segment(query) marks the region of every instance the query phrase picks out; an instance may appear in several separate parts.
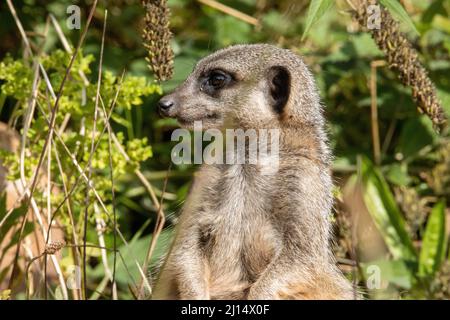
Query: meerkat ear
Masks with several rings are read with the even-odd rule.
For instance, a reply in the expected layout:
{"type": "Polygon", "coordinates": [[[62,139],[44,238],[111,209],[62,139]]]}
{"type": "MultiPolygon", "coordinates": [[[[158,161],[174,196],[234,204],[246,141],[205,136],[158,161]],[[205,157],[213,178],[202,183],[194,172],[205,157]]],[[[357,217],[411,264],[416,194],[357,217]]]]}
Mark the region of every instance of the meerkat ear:
{"type": "Polygon", "coordinates": [[[272,99],[272,106],[277,113],[282,113],[287,103],[290,93],[291,81],[291,77],[289,71],[285,67],[281,66],[272,66],[269,71],[269,81],[270,95],[272,99]]]}

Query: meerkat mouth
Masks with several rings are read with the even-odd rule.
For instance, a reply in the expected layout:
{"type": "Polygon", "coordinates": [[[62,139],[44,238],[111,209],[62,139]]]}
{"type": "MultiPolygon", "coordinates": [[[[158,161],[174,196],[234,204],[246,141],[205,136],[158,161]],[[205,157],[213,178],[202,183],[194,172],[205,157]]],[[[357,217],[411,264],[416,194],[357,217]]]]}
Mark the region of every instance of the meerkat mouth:
{"type": "Polygon", "coordinates": [[[202,117],[194,118],[189,118],[189,119],[181,117],[180,116],[176,118],[179,123],[183,126],[188,125],[192,125],[194,122],[199,121],[207,121],[216,120],[220,119],[220,115],[216,113],[211,113],[213,114],[208,114],[202,117]]]}

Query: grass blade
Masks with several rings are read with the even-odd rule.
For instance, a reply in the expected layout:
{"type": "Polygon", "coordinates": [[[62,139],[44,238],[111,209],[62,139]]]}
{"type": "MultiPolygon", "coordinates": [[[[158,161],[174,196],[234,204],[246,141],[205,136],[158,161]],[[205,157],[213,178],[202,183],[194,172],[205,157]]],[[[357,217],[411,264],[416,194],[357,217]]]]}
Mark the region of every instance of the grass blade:
{"type": "Polygon", "coordinates": [[[418,35],[420,35],[412,20],[401,4],[396,0],[380,0],[380,2],[383,6],[387,8],[391,14],[405,24],[418,35]]]}
{"type": "Polygon", "coordinates": [[[305,29],[301,39],[303,41],[309,31],[314,23],[321,18],[334,2],[335,1],[329,0],[312,0],[308,8],[307,16],[306,18],[305,29]]]}

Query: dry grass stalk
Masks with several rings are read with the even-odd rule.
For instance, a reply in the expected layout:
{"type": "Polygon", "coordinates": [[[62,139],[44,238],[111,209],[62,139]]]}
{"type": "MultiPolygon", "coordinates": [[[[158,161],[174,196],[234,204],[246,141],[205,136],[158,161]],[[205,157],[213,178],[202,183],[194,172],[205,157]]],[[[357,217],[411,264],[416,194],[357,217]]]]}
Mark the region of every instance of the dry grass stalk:
{"type": "Polygon", "coordinates": [[[381,160],[380,142],[379,131],[378,116],[377,93],[377,77],[376,68],[385,65],[384,61],[379,60],[377,61],[372,61],[371,66],[370,86],[371,100],[371,122],[372,132],[373,148],[375,163],[380,166],[381,160]]]}
{"type": "Polygon", "coordinates": [[[198,2],[220,11],[247,23],[256,26],[260,26],[259,20],[242,12],[230,7],[223,4],[217,1],[213,0],[198,0],[198,2]]]}
{"type": "MultiPolygon", "coordinates": [[[[103,26],[101,46],[100,52],[97,85],[97,89],[96,93],[94,110],[93,127],[91,138],[91,148],[90,155],[94,155],[95,140],[97,132],[97,124],[99,109],[98,110],[100,92],[102,75],[103,57],[105,36],[106,30],[107,16],[107,12],[105,9],[105,14],[103,26]]],[[[88,214],[90,205],[90,192],[89,188],[86,188],[85,197],[84,223],[83,226],[83,289],[84,297],[86,300],[87,294],[87,254],[86,250],[87,238],[88,214]]],[[[88,166],[88,180],[92,181],[92,165],[91,161],[88,166]]],[[[109,270],[108,266],[106,265],[104,270],[109,270]]]]}
{"type": "Polygon", "coordinates": [[[147,276],[146,276],[148,269],[158,238],[162,231],[165,224],[165,216],[162,212],[162,207],[168,181],[169,177],[169,174],[171,170],[171,165],[169,165],[164,183],[157,213],[157,218],[152,237],[150,244],[147,251],[146,257],[144,261],[142,274],[144,275],[141,282],[139,289],[138,295],[138,299],[142,298],[144,295],[143,289],[144,285],[148,284],[147,276]]]}
{"type": "Polygon", "coordinates": [[[142,0],[142,4],[146,10],[146,14],[144,19],[145,25],[143,33],[143,39],[144,45],[148,52],[148,56],[146,59],[151,69],[159,81],[169,80],[173,74],[173,52],[170,46],[170,41],[172,37],[172,34],[169,28],[170,11],[165,0],[142,0]]]}

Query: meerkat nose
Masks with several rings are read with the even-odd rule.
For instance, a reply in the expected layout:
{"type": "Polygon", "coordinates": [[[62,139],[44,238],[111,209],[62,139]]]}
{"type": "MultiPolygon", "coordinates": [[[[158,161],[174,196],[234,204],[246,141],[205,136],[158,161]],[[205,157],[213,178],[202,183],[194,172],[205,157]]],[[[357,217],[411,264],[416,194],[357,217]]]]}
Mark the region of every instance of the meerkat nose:
{"type": "Polygon", "coordinates": [[[166,98],[168,97],[163,97],[163,98],[159,100],[158,105],[159,110],[162,115],[168,115],[170,110],[174,105],[174,101],[171,99],[166,98]]]}

